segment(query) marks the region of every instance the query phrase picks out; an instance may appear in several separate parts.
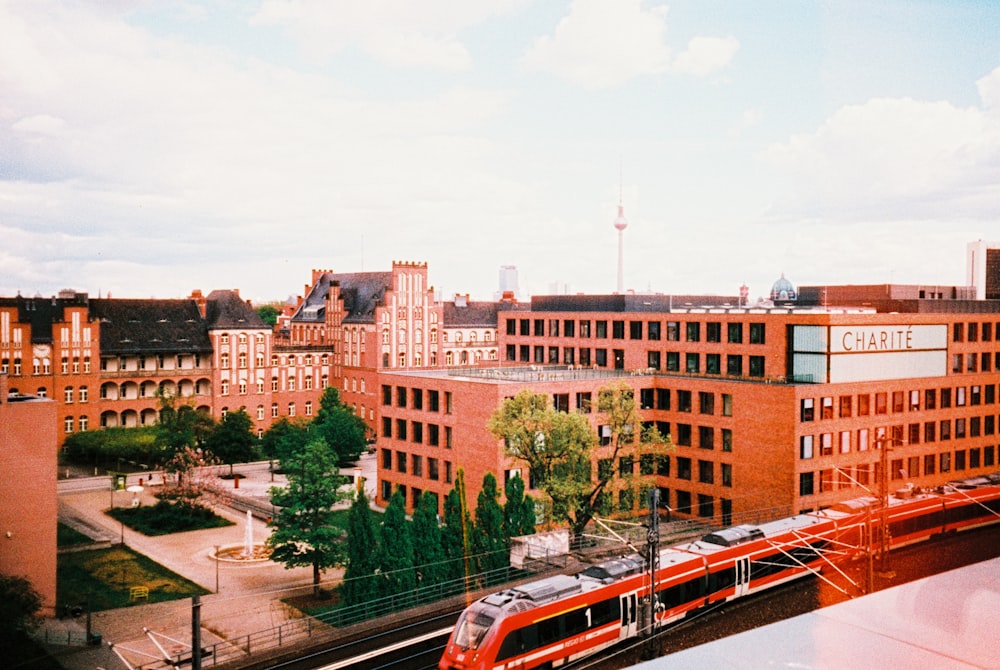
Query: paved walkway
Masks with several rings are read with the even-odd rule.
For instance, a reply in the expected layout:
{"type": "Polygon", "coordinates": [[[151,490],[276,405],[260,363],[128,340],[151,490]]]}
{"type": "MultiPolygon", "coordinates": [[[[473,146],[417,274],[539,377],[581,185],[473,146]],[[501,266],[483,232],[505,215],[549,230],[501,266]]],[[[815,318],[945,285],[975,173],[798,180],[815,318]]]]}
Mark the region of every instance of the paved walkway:
{"type": "MultiPolygon", "coordinates": [[[[247,514],[219,505],[216,512],[234,521],[234,526],[149,537],[123,526],[103,512],[109,507],[112,495],[108,489],[60,494],[60,519],[95,537],[116,543],[124,539],[125,544],[213,593],[201,597],[201,623],[203,646],[224,639],[231,639],[272,628],[300,615],[279,599],[311,590],[311,568],[288,569],[272,561],[246,562],[214,561],[215,546],[243,546],[246,538],[247,514]]],[[[146,604],[92,613],[91,630],[103,637],[104,645],[88,647],[49,646],[66,670],[127,669],[107,643],[111,643],[133,665],[148,663],[163,655],[144,632],[147,628],[170,653],[189,652],[191,637],[192,599],[146,604]]],[[[236,472],[244,474],[237,491],[232,480],[218,479],[216,484],[244,497],[266,501],[268,487],[283,483],[281,476],[272,477],[266,463],[237,466],[236,472]]],[[[77,619],[53,619],[45,622],[44,632],[50,640],[67,638],[67,629],[85,633],[85,616],[77,619]]],[[[376,478],[374,455],[364,455],[359,467],[366,479],[369,496],[373,497],[376,478]]],[[[263,519],[253,518],[253,542],[262,542],[270,533],[263,519]]],[[[132,493],[116,492],[115,505],[131,505],[132,493]]],[[[153,485],[141,492],[141,504],[154,504],[153,485]]],[[[340,570],[325,572],[325,583],[341,576],[340,570]]],[[[138,484],[139,475],[129,476],[128,485],[138,484]]]]}

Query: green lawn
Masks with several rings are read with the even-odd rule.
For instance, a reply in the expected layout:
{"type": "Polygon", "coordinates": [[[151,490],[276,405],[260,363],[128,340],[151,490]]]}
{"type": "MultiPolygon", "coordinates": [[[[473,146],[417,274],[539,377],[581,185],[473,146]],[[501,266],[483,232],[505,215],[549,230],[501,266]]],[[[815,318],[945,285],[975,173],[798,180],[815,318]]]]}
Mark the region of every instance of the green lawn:
{"type": "Polygon", "coordinates": [[[93,541],[90,537],[60,522],[57,526],[57,547],[68,547],[93,543],[93,541]]]}
{"type": "Polygon", "coordinates": [[[205,589],[124,546],[119,545],[111,548],[63,554],[58,556],[57,573],[57,600],[59,611],[65,605],[86,607],[88,592],[90,596],[92,611],[119,608],[134,604],[130,599],[130,586],[146,586],[149,590],[149,597],[147,602],[158,602],[186,598],[209,593],[205,589]]]}

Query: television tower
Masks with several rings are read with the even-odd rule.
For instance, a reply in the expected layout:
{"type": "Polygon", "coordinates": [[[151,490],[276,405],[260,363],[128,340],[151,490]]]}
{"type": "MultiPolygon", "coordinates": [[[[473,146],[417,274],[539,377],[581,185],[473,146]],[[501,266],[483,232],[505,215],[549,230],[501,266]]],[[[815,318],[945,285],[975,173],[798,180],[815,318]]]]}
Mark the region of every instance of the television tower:
{"type": "Polygon", "coordinates": [[[628,222],[623,213],[621,175],[620,176],[618,212],[617,218],[614,221],[614,227],[618,232],[617,292],[619,294],[624,294],[623,263],[623,233],[627,226],[628,222]]]}

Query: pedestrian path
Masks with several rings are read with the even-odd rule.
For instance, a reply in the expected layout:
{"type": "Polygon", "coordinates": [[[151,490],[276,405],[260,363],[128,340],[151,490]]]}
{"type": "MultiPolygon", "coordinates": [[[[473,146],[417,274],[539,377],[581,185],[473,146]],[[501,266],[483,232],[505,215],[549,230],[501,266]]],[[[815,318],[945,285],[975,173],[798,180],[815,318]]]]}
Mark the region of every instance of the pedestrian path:
{"type": "MultiPolygon", "coordinates": [[[[201,597],[200,619],[203,645],[243,636],[279,626],[300,617],[299,612],[280,601],[284,598],[305,593],[312,587],[312,568],[288,568],[268,560],[249,562],[215,561],[216,547],[238,546],[246,542],[248,515],[218,504],[217,512],[235,523],[231,526],[152,537],[130,530],[105,513],[113,498],[115,506],[131,504],[132,493],[94,490],[60,495],[60,520],[96,539],[120,542],[212,592],[201,597]]],[[[192,599],[186,599],[96,612],[91,615],[91,632],[101,635],[101,646],[47,646],[67,670],[126,669],[126,665],[116,655],[109,643],[134,667],[164,656],[157,642],[171,654],[189,652],[191,639],[192,599]],[[153,640],[143,629],[153,632],[153,640]]],[[[243,475],[237,488],[232,479],[217,478],[215,485],[231,494],[265,501],[269,487],[284,484],[282,476],[272,474],[265,463],[237,466],[237,472],[243,475]]],[[[69,639],[75,630],[79,640],[85,635],[86,617],[47,620],[39,636],[53,641],[69,639]]],[[[358,467],[371,489],[376,479],[374,456],[365,454],[358,467]]],[[[254,543],[263,542],[270,532],[264,519],[252,517],[250,521],[254,543]]],[[[156,478],[152,487],[146,477],[143,491],[137,495],[142,505],[155,503],[156,478]]],[[[340,569],[324,572],[325,584],[342,576],[340,569]]]]}

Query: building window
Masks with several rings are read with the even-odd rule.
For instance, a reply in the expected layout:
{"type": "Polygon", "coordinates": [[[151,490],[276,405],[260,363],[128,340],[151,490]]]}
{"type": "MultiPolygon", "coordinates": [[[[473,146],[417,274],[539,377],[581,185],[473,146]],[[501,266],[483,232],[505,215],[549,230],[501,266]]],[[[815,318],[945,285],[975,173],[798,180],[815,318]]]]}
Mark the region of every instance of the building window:
{"type": "Polygon", "coordinates": [[[691,459],[686,457],[677,457],[677,479],[691,480],[692,473],[691,470],[692,466],[691,459]]]}
{"type": "Polygon", "coordinates": [[[676,321],[668,321],[666,325],[666,341],[679,341],[680,323],[676,321]]]}
{"type": "Polygon", "coordinates": [[[765,323],[751,323],[749,327],[749,344],[766,344],[765,329],[765,323]]]}
{"type": "Polygon", "coordinates": [[[651,321],[647,323],[647,339],[653,341],[657,341],[661,339],[661,323],[658,321],[651,321]]]}
{"type": "Polygon", "coordinates": [[[271,409],[271,414],[272,418],[277,418],[279,415],[279,406],[277,403],[273,403],[271,409]]]}
{"type": "Polygon", "coordinates": [[[640,321],[630,321],[629,326],[629,339],[634,340],[642,340],[643,323],[640,321]]]}
{"type": "Polygon", "coordinates": [[[712,461],[700,460],[698,462],[699,478],[699,482],[707,484],[714,484],[714,464],[712,461]]]}
{"type": "Polygon", "coordinates": [[[624,321],[618,320],[612,321],[612,339],[624,339],[625,335],[625,330],[624,321]]]}
{"type": "Polygon", "coordinates": [[[800,459],[812,459],[814,456],[814,439],[812,435],[804,435],[800,437],[800,459]]]}
{"type": "Polygon", "coordinates": [[[265,417],[265,409],[263,405],[257,405],[256,416],[257,420],[263,420],[265,417]]]}
{"type": "Polygon", "coordinates": [[[705,360],[706,364],[706,373],[711,374],[720,374],[721,370],[721,354],[706,354],[705,360]]]}
{"type": "Polygon", "coordinates": [[[89,418],[86,416],[80,416],[79,419],[79,427],[80,431],[84,431],[88,430],[89,424],[89,418]]]}
{"type": "Polygon", "coordinates": [[[742,356],[736,355],[731,355],[727,354],[726,361],[727,359],[727,374],[731,376],[742,376],[742,356]]]}
{"type": "Polygon", "coordinates": [[[679,352],[666,352],[666,370],[676,372],[680,370],[680,357],[679,352]]]}
{"type": "Polygon", "coordinates": [[[804,496],[813,495],[814,491],[814,473],[810,472],[800,473],[799,478],[799,495],[804,496]]]}
{"type": "Polygon", "coordinates": [[[696,353],[685,353],[685,370],[689,373],[696,373],[700,372],[700,355],[696,353]]]}
{"type": "Polygon", "coordinates": [[[699,392],[699,406],[701,414],[714,415],[714,393],[708,392],[699,392]]]}
{"type": "Polygon", "coordinates": [[[73,433],[73,425],[74,421],[73,417],[67,416],[64,420],[64,433],[73,433]]]}
{"type": "Polygon", "coordinates": [[[87,386],[81,386],[78,392],[79,402],[84,403],[88,402],[89,396],[89,391],[87,386]]]}
{"type": "Polygon", "coordinates": [[[682,412],[692,412],[692,395],[691,391],[683,390],[679,390],[676,392],[677,396],[677,411],[682,412]]]}
{"type": "Polygon", "coordinates": [[[763,377],[765,369],[764,360],[764,356],[749,356],[749,376],[754,377],[763,377]]]}
{"type": "Polygon", "coordinates": [[[296,406],[294,402],[292,402],[288,404],[288,416],[292,417],[296,416],[296,406]]]}
{"type": "MultiPolygon", "coordinates": [[[[660,352],[656,351],[647,351],[647,368],[653,370],[660,370],[661,361],[660,352]]],[[[583,358],[581,355],[581,363],[583,358]]]]}
{"type": "Polygon", "coordinates": [[[225,380],[221,380],[220,389],[220,394],[225,396],[229,394],[229,390],[230,382],[224,379],[225,380]]]}
{"type": "Polygon", "coordinates": [[[696,342],[700,341],[700,322],[694,321],[690,321],[685,324],[685,329],[686,341],[691,342],[696,342]]]}
{"type": "Polygon", "coordinates": [[[721,322],[708,322],[706,325],[706,341],[709,342],[716,343],[721,342],[721,322]]]}
{"type": "MultiPolygon", "coordinates": [[[[311,401],[306,401],[305,406],[305,415],[308,416],[312,416],[313,414],[313,405],[311,401]]],[[[362,415],[363,417],[363,413],[362,411],[362,415]]]]}
{"type": "Polygon", "coordinates": [[[800,400],[800,422],[810,422],[814,420],[814,399],[810,398],[805,398],[800,400]]]}
{"type": "Polygon", "coordinates": [[[74,391],[73,387],[66,387],[64,390],[64,402],[67,404],[72,404],[73,402],[74,391]]]}
{"type": "Polygon", "coordinates": [[[727,337],[728,343],[737,344],[741,344],[743,341],[743,324],[738,322],[732,322],[727,324],[727,337]]]}

